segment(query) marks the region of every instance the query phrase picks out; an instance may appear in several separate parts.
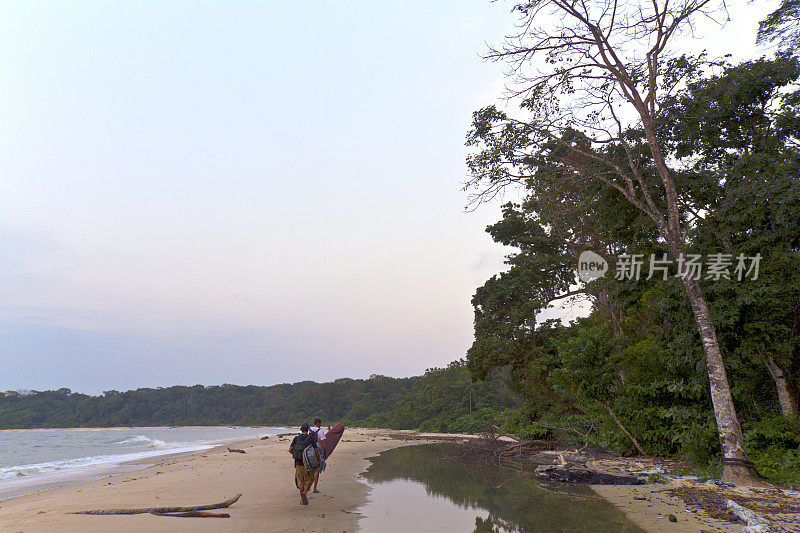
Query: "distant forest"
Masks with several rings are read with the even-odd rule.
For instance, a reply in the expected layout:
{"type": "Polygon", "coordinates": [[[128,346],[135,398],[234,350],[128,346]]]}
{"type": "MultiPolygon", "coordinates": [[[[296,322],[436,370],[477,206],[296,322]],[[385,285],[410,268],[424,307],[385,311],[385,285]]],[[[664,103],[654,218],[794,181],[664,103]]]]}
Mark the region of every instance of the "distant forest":
{"type": "Polygon", "coordinates": [[[504,411],[520,407],[519,397],[506,386],[501,371],[495,372],[485,381],[473,382],[463,362],[457,361],[442,369],[430,369],[422,376],[397,379],[376,374],[367,379],[342,378],[329,383],[303,382],[270,386],[204,385],[145,388],[123,392],[107,391],[98,396],[75,393],[65,388],[54,391],[0,392],[0,429],[27,428],[144,426],[177,425],[296,425],[319,416],[327,424],[342,422],[347,425],[449,432],[477,432],[496,422],[504,411]]]}

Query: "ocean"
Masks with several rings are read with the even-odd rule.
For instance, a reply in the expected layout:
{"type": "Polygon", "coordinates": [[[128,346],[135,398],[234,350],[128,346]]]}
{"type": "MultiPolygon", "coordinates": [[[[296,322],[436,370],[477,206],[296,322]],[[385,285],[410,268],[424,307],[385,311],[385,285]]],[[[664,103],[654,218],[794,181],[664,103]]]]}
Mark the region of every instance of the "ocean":
{"type": "Polygon", "coordinates": [[[124,428],[39,429],[23,430],[0,430],[0,500],[6,499],[63,485],[96,479],[142,467],[139,461],[167,455],[197,452],[230,442],[297,431],[289,428],[277,427],[203,427],[145,428],[128,427],[124,428]]]}

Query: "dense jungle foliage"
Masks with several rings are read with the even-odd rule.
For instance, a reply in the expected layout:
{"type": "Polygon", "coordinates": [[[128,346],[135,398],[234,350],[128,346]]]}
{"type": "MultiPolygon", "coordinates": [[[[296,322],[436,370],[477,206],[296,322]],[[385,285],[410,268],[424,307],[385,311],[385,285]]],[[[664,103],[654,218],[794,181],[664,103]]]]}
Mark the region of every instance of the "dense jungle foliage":
{"type": "Polygon", "coordinates": [[[189,425],[296,425],[320,416],[325,424],[342,423],[349,425],[448,432],[480,432],[497,420],[503,410],[521,407],[520,397],[506,386],[502,371],[494,372],[485,382],[473,383],[463,362],[458,361],[442,369],[430,369],[422,377],[398,378],[375,375],[367,379],[340,379],[327,383],[303,382],[270,386],[240,386],[227,384],[219,386],[176,386],[164,388],[143,388],[126,392],[106,391],[100,396],[73,393],[68,389],[21,394],[12,390],[0,394],[0,429],[21,428],[189,425]]]}
{"type": "MultiPolygon", "coordinates": [[[[719,472],[720,444],[709,389],[709,375],[697,326],[674,259],[652,220],[603,179],[609,165],[635,166],[641,183],[653,183],[655,205],[664,203],[644,129],[621,131],[619,139],[594,145],[589,135],[575,129],[549,134],[548,141],[532,142],[542,125],[491,106],[476,112],[467,143],[474,149],[468,160],[473,177],[518,183],[524,190],[524,201],[504,205],[502,220],[486,229],[495,241],[517,249],[507,258],[508,270],[489,279],[474,295],[475,339],[466,359],[472,375],[480,381],[499,368],[510,369],[509,385],[524,398],[524,408],[503,412],[505,428],[520,435],[541,436],[557,430],[570,432],[575,439],[624,453],[637,453],[634,438],[647,454],[681,456],[719,472]],[[536,320],[551,303],[580,297],[592,307],[588,316],[569,323],[536,320]],[[578,255],[588,249],[602,256],[611,267],[606,276],[583,282],[576,275],[578,255]],[[641,254],[641,277],[617,275],[622,254],[641,254]],[[649,269],[663,259],[665,270],[649,269]]],[[[749,457],[758,473],[772,482],[800,484],[800,421],[797,408],[800,378],[800,61],[791,47],[773,56],[736,64],[683,55],[664,63],[660,79],[665,85],[657,119],[651,126],[657,143],[669,163],[677,191],[687,253],[703,258],[700,282],[716,332],[749,457]],[[760,256],[758,276],[747,275],[738,259],[760,256]],[[720,259],[727,262],[727,275],[715,275],[708,264],[720,259]]],[[[786,24],[794,41],[800,21],[795,2],[786,0],[772,24],[786,24]]],[[[535,115],[541,104],[532,97],[521,104],[521,115],[535,115]]]]}

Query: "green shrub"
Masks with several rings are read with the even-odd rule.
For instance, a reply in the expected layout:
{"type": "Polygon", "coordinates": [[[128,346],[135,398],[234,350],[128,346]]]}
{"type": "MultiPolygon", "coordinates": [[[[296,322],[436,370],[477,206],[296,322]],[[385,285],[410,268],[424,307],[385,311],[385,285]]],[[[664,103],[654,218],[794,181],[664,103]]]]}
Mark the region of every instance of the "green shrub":
{"type": "Polygon", "coordinates": [[[448,425],[448,431],[452,433],[477,433],[487,431],[488,428],[498,423],[501,414],[490,408],[483,408],[466,415],[461,416],[448,425]]]}
{"type": "Polygon", "coordinates": [[[769,481],[776,484],[783,484],[800,485],[800,419],[782,416],[776,414],[745,424],[745,431],[744,436],[749,458],[754,464],[759,474],[769,481]]]}
{"type": "Polygon", "coordinates": [[[771,483],[778,484],[787,484],[793,486],[800,486],[800,449],[785,449],[778,446],[773,446],[763,450],[754,451],[749,453],[749,457],[754,464],[758,473],[771,483]]]}

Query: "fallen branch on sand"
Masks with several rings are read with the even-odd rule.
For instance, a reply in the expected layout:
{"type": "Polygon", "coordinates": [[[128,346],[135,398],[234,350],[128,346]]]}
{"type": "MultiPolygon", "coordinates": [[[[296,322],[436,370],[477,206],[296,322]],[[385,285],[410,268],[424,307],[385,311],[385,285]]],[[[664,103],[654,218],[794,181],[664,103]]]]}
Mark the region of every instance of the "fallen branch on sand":
{"type": "Polygon", "coordinates": [[[634,475],[628,475],[612,474],[588,469],[580,466],[550,465],[539,465],[534,471],[534,477],[551,481],[577,483],[607,485],[635,485],[645,483],[644,479],[634,475]]]}
{"type": "Polygon", "coordinates": [[[458,459],[464,459],[471,458],[483,460],[490,460],[499,464],[513,460],[518,461],[534,457],[545,450],[555,449],[561,445],[561,439],[545,440],[531,439],[520,442],[501,441],[495,436],[486,435],[478,439],[473,439],[457,449],[448,452],[448,456],[458,459]]]}
{"type": "Polygon", "coordinates": [[[203,511],[188,511],[190,512],[172,513],[150,513],[157,516],[185,517],[206,517],[229,518],[231,515],[227,513],[215,513],[203,511]]]}
{"type": "Polygon", "coordinates": [[[507,437],[513,441],[519,443],[520,439],[513,435],[502,432],[498,426],[494,425],[490,427],[490,438],[495,438],[495,432],[499,436],[507,437]]]}
{"type": "Polygon", "coordinates": [[[546,449],[551,443],[547,441],[535,439],[531,439],[514,445],[508,446],[495,453],[502,454],[506,454],[520,448],[531,448],[546,449]]]}
{"type": "Polygon", "coordinates": [[[160,514],[183,513],[187,512],[226,508],[239,500],[242,495],[241,493],[230,499],[220,503],[196,506],[170,507],[141,508],[135,509],[103,509],[71,512],[66,514],[108,515],[123,515],[144,514],[148,513],[153,514],[160,514]]]}
{"type": "Polygon", "coordinates": [[[242,453],[242,454],[246,453],[244,450],[227,447],[227,451],[233,453],[242,453]]]}
{"type": "Polygon", "coordinates": [[[729,499],[726,506],[746,524],[743,528],[743,532],[748,533],[780,533],[785,530],[776,526],[760,515],[749,509],[729,499]]]}

